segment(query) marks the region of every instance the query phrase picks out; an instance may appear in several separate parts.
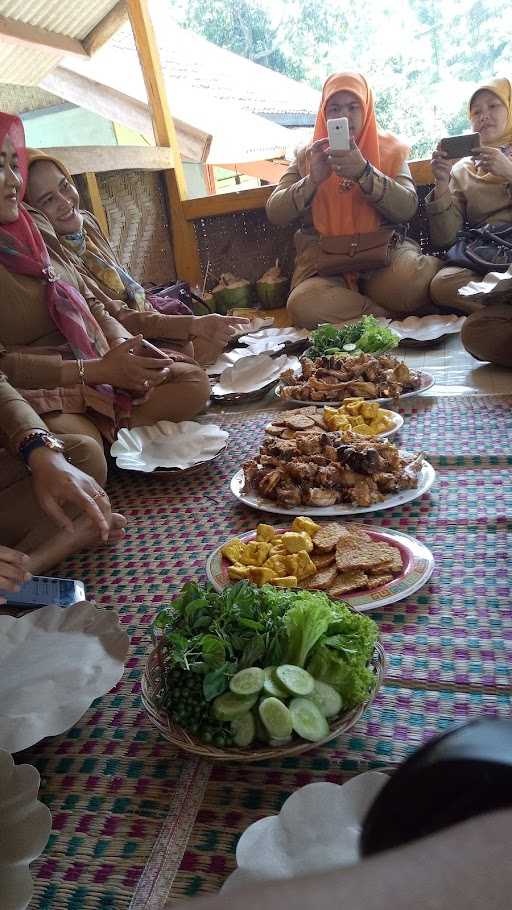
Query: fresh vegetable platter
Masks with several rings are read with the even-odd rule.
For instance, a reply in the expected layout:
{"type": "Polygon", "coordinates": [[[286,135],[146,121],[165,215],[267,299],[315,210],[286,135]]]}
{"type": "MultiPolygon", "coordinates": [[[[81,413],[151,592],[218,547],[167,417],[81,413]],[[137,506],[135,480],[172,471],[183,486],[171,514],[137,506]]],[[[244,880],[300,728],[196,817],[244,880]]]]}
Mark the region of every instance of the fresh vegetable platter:
{"type": "Polygon", "coordinates": [[[170,742],[183,749],[212,760],[255,761],[303,752],[331,739],[353,726],[377,692],[384,674],[384,654],[378,639],[378,628],[372,620],[318,591],[294,591],[265,586],[259,588],[243,581],[218,593],[211,588],[189,583],[155,621],[155,647],[149,657],[142,681],[142,701],[150,720],[170,742]]]}
{"type": "Polygon", "coordinates": [[[308,357],[313,358],[327,356],[344,352],[349,353],[356,353],[360,352],[376,354],[386,352],[396,347],[399,343],[400,337],[386,326],[381,324],[373,315],[362,316],[358,322],[347,324],[341,327],[329,324],[322,325],[311,334],[311,346],[308,351],[308,357]]]}

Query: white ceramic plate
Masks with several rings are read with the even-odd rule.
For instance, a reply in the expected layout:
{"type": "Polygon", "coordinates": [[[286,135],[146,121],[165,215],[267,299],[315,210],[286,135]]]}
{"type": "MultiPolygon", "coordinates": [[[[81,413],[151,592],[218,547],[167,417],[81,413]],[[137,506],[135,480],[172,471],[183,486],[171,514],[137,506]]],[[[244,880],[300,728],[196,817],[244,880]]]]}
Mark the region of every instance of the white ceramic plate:
{"type": "Polygon", "coordinates": [[[48,808],[37,799],[40,783],[40,777],[36,768],[27,764],[15,765],[9,752],[0,749],[0,868],[1,904],[2,910],[25,910],[31,899],[33,891],[33,882],[29,866],[42,852],[48,840],[52,825],[51,814],[48,808]]]}
{"type": "Polygon", "coordinates": [[[91,603],[80,603],[69,607],[46,606],[18,619],[6,615],[0,616],[0,747],[13,753],[29,747],[46,737],[59,734],[69,729],[79,720],[95,699],[108,692],[121,678],[130,642],[114,611],[101,610],[91,603]]]}
{"type": "Polygon", "coordinates": [[[384,501],[365,507],[341,503],[331,506],[313,506],[301,505],[288,509],[256,494],[243,492],[244,480],[244,473],[242,468],[232,478],[230,488],[235,497],[245,504],[258,510],[276,514],[300,515],[325,517],[361,514],[366,514],[391,508],[395,508],[416,499],[428,492],[434,483],[436,474],[434,469],[430,463],[425,461],[418,477],[417,488],[407,489],[385,497],[384,501]]]}
{"type": "Polygon", "coordinates": [[[438,339],[446,335],[459,333],[467,317],[450,314],[444,315],[432,315],[421,317],[410,316],[400,321],[392,321],[388,327],[398,335],[401,340],[410,339],[422,342],[438,339]]]}
{"type": "MultiPolygon", "coordinates": [[[[431,388],[434,384],[435,380],[433,376],[426,372],[421,371],[417,374],[420,376],[420,387],[415,390],[401,394],[397,399],[386,398],[364,399],[368,401],[376,401],[379,403],[389,405],[398,400],[419,395],[431,388]]],[[[296,404],[304,407],[313,405],[339,407],[343,400],[318,402],[286,398],[281,398],[280,392],[281,386],[280,384],[276,386],[275,395],[286,405],[292,405],[296,404]]]]}
{"type": "Polygon", "coordinates": [[[183,421],[179,423],[173,423],[169,421],[160,421],[151,427],[137,427],[130,430],[125,428],[120,430],[117,439],[111,448],[111,454],[116,460],[117,466],[123,469],[149,473],[161,468],[184,470],[211,460],[226,448],[229,434],[214,424],[202,424],[191,421],[183,421]]]}
{"type": "Polygon", "coordinates": [[[263,330],[255,334],[247,334],[242,341],[255,353],[267,351],[275,351],[282,345],[307,339],[309,335],[308,331],[304,329],[298,329],[291,327],[285,328],[276,328],[263,330]]]}
{"type": "Polygon", "coordinates": [[[275,358],[270,357],[268,353],[258,353],[242,359],[232,367],[225,369],[219,379],[218,383],[212,387],[212,395],[216,398],[234,395],[248,394],[259,390],[278,380],[281,374],[286,370],[299,368],[299,360],[295,357],[289,357],[285,355],[275,358]]]}
{"type": "Polygon", "coordinates": [[[211,377],[220,376],[226,368],[234,366],[241,359],[251,356],[254,352],[249,347],[235,347],[229,351],[225,351],[217,360],[217,361],[206,368],[207,375],[211,377]]]}
{"type": "Polygon", "coordinates": [[[317,873],[354,864],[360,859],[359,843],[364,817],[389,778],[383,772],[369,771],[351,779],[341,786],[330,782],[317,782],[298,789],[284,803],[278,815],[263,818],[248,827],[238,842],[236,851],[237,869],[222,886],[222,894],[262,881],[294,878],[299,876],[317,873]]]}
{"type": "MultiPolygon", "coordinates": [[[[403,563],[403,572],[387,584],[375,589],[343,594],[339,599],[350,604],[352,608],[360,612],[365,612],[397,602],[411,595],[424,585],[432,574],[434,566],[434,557],[428,548],[413,537],[398,531],[362,525],[361,526],[375,541],[397,546],[401,552],[403,563]]],[[[222,556],[221,548],[227,541],[210,554],[206,563],[206,573],[209,580],[218,592],[234,583],[229,579],[228,572],[229,561],[222,556]]],[[[256,535],[255,531],[237,535],[244,543],[254,539],[256,535]]],[[[278,533],[283,533],[291,528],[277,528],[278,533]]]]}
{"type": "MultiPolygon", "coordinates": [[[[387,417],[393,421],[393,426],[389,429],[373,436],[365,436],[365,438],[369,440],[376,439],[382,439],[390,437],[397,433],[402,427],[404,423],[403,417],[397,412],[382,408],[382,410],[387,417]]],[[[335,432],[325,428],[324,432],[335,432]]],[[[319,431],[321,432],[323,428],[318,427],[319,431]]]]}

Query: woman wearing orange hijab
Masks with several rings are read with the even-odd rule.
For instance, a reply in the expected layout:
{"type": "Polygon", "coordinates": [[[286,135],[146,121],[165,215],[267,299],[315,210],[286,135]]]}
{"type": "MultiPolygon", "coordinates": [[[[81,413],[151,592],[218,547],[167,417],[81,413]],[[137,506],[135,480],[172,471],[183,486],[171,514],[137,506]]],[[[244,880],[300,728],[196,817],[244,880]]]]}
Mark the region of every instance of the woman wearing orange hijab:
{"type": "Polygon", "coordinates": [[[284,225],[300,219],[301,224],[295,236],[296,260],[288,306],[294,324],[311,328],[322,322],[342,322],[367,313],[379,315],[416,313],[429,304],[428,287],[439,266],[438,259],[422,255],[416,243],[406,240],[393,252],[390,266],[370,272],[352,273],[323,277],[317,273],[320,237],[345,237],[377,231],[381,226],[405,224],[416,214],[417,196],[406,160],[408,148],[392,135],[381,131],[377,126],[372,92],[362,75],[343,72],[329,77],[324,86],[312,144],[300,152],[268,200],[267,215],[273,224],[284,225]],[[327,136],[327,120],[347,116],[351,147],[349,151],[335,151],[329,148],[327,136]]]}
{"type": "MultiPolygon", "coordinates": [[[[512,85],[508,78],[496,78],[481,86],[473,94],[469,103],[469,117],[473,131],[480,134],[480,148],[474,158],[463,158],[454,164],[439,145],[433,154],[432,164],[435,180],[435,188],[427,199],[427,210],[433,244],[439,248],[448,248],[454,243],[458,231],[466,224],[471,227],[491,224],[512,222],[512,85]]],[[[478,359],[512,367],[512,308],[509,302],[489,302],[486,306],[474,297],[464,298],[457,293],[459,289],[470,282],[481,281],[482,276],[466,268],[449,266],[442,268],[432,283],[432,299],[440,306],[470,314],[463,327],[462,340],[467,349],[478,359]]]]}

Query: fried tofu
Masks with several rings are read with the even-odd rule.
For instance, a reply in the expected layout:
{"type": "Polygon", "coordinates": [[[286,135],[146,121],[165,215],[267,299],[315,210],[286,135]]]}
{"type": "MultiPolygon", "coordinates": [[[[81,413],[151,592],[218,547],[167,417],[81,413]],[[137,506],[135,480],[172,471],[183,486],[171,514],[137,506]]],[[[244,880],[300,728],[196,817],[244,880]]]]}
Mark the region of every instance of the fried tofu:
{"type": "Polygon", "coordinates": [[[294,519],[292,526],[292,531],[298,531],[296,532],[304,531],[312,537],[315,532],[319,530],[321,526],[308,517],[303,516],[299,516],[294,519]]]}
{"type": "Polygon", "coordinates": [[[275,528],[267,524],[259,523],[256,529],[256,537],[258,541],[270,542],[277,536],[275,528]]]}
{"type": "Polygon", "coordinates": [[[228,577],[232,580],[237,580],[248,579],[250,570],[250,568],[241,564],[236,563],[228,567],[228,577]]]}
{"type": "Polygon", "coordinates": [[[296,576],[288,576],[284,577],[277,577],[272,580],[272,584],[281,587],[288,587],[290,588],[297,587],[298,581],[296,576]]]}
{"type": "Polygon", "coordinates": [[[289,553],[295,553],[304,550],[310,553],[313,549],[313,542],[311,536],[304,531],[292,531],[290,532],[285,532],[282,537],[284,546],[285,546],[289,553]]]}
{"type": "Polygon", "coordinates": [[[264,566],[250,566],[248,571],[249,573],[249,580],[255,584],[261,586],[271,581],[276,577],[276,573],[271,570],[271,569],[264,566]]]}
{"type": "Polygon", "coordinates": [[[252,541],[247,543],[238,558],[238,561],[245,565],[258,567],[263,565],[263,564],[269,556],[271,547],[269,543],[263,542],[252,541]]]}
{"type": "Polygon", "coordinates": [[[233,563],[239,562],[241,554],[244,552],[245,544],[238,538],[234,538],[221,548],[222,555],[233,563]]]}

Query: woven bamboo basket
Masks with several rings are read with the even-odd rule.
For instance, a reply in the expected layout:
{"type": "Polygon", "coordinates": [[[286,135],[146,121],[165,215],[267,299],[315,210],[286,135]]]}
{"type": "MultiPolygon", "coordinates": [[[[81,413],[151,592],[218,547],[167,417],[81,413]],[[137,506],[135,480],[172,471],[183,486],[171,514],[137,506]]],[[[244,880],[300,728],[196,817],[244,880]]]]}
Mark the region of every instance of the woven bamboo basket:
{"type": "Polygon", "coordinates": [[[331,720],[329,734],[320,741],[312,742],[297,738],[289,744],[275,747],[236,749],[238,748],[221,749],[209,744],[205,744],[190,735],[187,731],[173,723],[166,711],[158,706],[162,687],[162,669],[161,644],[152,650],[145,665],[141,686],[143,707],[150,721],[169,742],[180,749],[198,756],[208,761],[225,762],[241,762],[246,763],[281,759],[288,756],[297,755],[318,747],[348,731],[356,724],[366,709],[373,701],[383,682],[385,671],[385,656],[381,643],[377,642],[371,664],[375,679],[375,685],[367,700],[349,712],[345,712],[331,720]]]}

